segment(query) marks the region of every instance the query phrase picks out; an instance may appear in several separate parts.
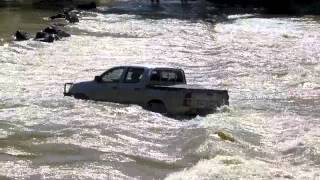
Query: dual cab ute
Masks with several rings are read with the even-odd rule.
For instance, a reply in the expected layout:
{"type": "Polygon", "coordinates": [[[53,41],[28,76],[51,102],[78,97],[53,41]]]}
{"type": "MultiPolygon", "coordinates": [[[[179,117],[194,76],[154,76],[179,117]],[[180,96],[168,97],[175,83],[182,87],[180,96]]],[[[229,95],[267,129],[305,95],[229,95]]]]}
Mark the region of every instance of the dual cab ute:
{"type": "Polygon", "coordinates": [[[66,83],[64,87],[64,96],[73,96],[79,99],[86,99],[112,102],[128,104],[135,104],[140,105],[146,109],[156,112],[172,115],[205,115],[215,111],[217,107],[224,105],[228,105],[229,96],[227,90],[215,90],[207,89],[192,85],[187,85],[184,72],[183,70],[174,68],[160,67],[128,66],[120,66],[109,69],[100,76],[96,76],[93,81],[74,83],[66,83]]]}

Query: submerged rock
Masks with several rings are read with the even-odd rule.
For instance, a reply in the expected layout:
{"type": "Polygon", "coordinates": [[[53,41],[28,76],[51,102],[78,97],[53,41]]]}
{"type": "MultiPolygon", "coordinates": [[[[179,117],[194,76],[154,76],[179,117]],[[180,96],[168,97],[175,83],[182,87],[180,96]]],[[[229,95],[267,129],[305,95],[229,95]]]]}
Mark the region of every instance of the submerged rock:
{"type": "Polygon", "coordinates": [[[55,41],[56,40],[56,36],[54,34],[50,34],[45,32],[37,32],[36,36],[34,40],[38,41],[51,43],[55,41]]]}
{"type": "Polygon", "coordinates": [[[64,37],[68,37],[72,36],[68,33],[55,26],[50,26],[41,31],[42,32],[37,32],[35,37],[34,40],[43,42],[47,42],[50,43],[56,41],[54,40],[59,40],[64,37]]]}
{"type": "Polygon", "coordinates": [[[48,26],[50,27],[47,27],[42,31],[50,34],[57,34],[59,30],[57,27],[53,26],[48,26]]]}
{"type": "Polygon", "coordinates": [[[63,14],[65,14],[65,15],[70,13],[79,14],[80,12],[80,11],[74,8],[64,8],[63,10],[63,14]]]}
{"type": "Polygon", "coordinates": [[[52,20],[63,20],[63,19],[69,22],[70,23],[74,23],[79,22],[78,14],[80,13],[79,11],[74,9],[75,8],[64,8],[62,12],[57,14],[50,17],[48,17],[52,20]]]}
{"type": "Polygon", "coordinates": [[[71,23],[75,23],[79,22],[79,18],[78,18],[77,14],[76,14],[72,12],[68,12],[70,13],[66,13],[66,20],[67,20],[71,23]]]}
{"type": "Polygon", "coordinates": [[[230,135],[224,132],[220,131],[216,132],[216,133],[221,139],[226,141],[235,142],[235,139],[230,135]]]}
{"type": "Polygon", "coordinates": [[[26,32],[18,30],[19,31],[16,31],[15,35],[15,39],[16,41],[20,41],[29,40],[30,38],[30,34],[26,32]]]}
{"type": "Polygon", "coordinates": [[[46,28],[42,31],[50,34],[54,34],[58,37],[61,38],[65,37],[69,37],[72,36],[68,33],[55,26],[50,26],[46,28]]]}
{"type": "Polygon", "coordinates": [[[51,20],[56,19],[62,18],[66,18],[66,15],[61,13],[58,14],[50,17],[51,20]]]}
{"type": "Polygon", "coordinates": [[[72,35],[64,31],[60,30],[61,31],[58,31],[56,35],[57,35],[57,36],[62,38],[63,37],[69,37],[72,35]]]}

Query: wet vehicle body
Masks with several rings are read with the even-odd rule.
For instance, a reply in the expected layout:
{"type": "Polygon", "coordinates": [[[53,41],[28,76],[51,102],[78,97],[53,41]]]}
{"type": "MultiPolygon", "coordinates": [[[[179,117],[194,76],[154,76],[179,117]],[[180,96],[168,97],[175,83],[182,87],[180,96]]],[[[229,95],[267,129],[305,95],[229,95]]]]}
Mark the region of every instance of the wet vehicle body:
{"type": "Polygon", "coordinates": [[[192,115],[197,114],[204,115],[215,111],[217,107],[224,105],[228,105],[229,96],[227,90],[216,90],[206,89],[199,86],[191,85],[187,85],[184,72],[182,69],[163,67],[131,66],[118,66],[108,70],[101,75],[96,77],[93,81],[74,83],[66,83],[64,89],[64,96],[73,96],[79,99],[86,99],[127,104],[135,104],[140,105],[146,109],[156,112],[177,115],[192,115]]]}

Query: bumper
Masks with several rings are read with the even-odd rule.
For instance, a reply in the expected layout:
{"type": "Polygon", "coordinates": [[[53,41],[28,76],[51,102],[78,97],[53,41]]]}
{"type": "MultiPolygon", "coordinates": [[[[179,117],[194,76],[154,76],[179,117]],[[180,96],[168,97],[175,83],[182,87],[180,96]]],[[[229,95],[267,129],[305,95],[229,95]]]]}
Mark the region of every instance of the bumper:
{"type": "Polygon", "coordinates": [[[64,93],[63,91],[64,96],[72,96],[72,94],[70,92],[71,87],[72,89],[73,83],[65,83],[64,86],[64,93]]]}

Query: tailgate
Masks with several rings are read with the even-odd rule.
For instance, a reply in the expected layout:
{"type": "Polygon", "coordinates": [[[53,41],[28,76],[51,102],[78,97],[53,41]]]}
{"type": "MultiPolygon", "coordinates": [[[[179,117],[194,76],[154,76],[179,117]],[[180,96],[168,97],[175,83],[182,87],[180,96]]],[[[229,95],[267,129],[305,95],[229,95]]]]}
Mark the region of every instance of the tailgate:
{"type": "Polygon", "coordinates": [[[223,90],[196,90],[191,92],[192,95],[190,99],[191,101],[190,103],[191,107],[196,108],[200,108],[209,109],[219,107],[223,105],[229,105],[229,99],[228,92],[223,90]]]}

